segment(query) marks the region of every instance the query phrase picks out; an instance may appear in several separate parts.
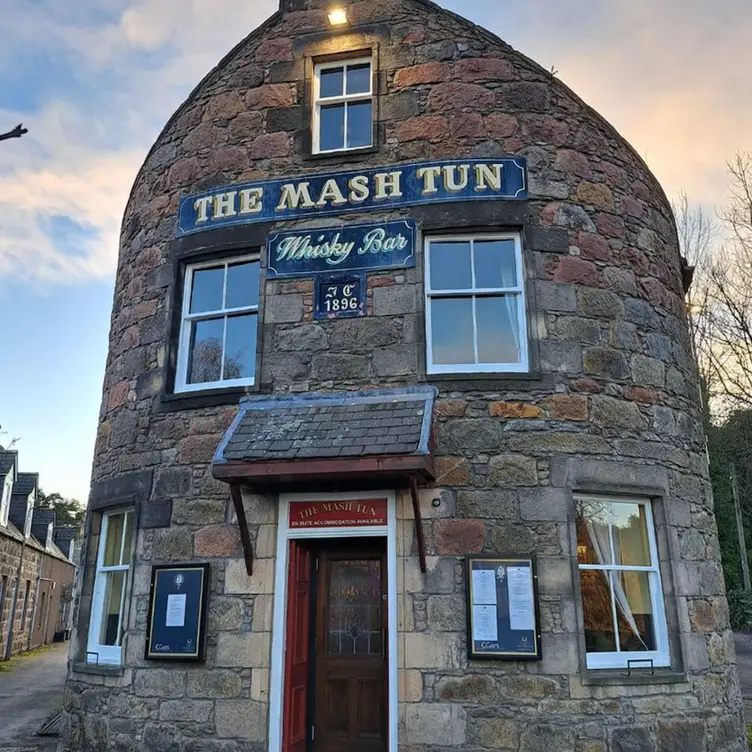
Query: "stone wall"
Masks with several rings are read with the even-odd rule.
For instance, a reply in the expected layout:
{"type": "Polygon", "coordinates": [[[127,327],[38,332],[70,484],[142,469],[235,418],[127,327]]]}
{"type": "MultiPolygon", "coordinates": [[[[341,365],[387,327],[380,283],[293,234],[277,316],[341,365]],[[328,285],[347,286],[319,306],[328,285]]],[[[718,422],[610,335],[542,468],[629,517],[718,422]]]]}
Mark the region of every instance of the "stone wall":
{"type": "MultiPolygon", "coordinates": [[[[38,568],[43,554],[32,546],[26,546],[21,574],[21,580],[13,623],[12,655],[16,655],[28,650],[31,633],[36,594],[38,568]],[[30,582],[26,619],[23,619],[24,599],[27,583],[30,582]]],[[[5,578],[6,588],[0,607],[0,660],[4,660],[6,655],[13,596],[23,542],[8,531],[0,528],[0,578],[5,578]]]]}
{"type": "MultiPolygon", "coordinates": [[[[521,227],[523,232],[538,369],[531,379],[434,379],[440,390],[436,421],[439,511],[424,502],[431,571],[420,576],[410,521],[402,527],[400,743],[411,752],[449,748],[600,752],[742,750],[740,702],[683,298],[677,237],[666,197],[638,156],[609,126],[556,79],[481,29],[417,0],[346,2],[354,29],[333,36],[326,25],[323,1],[295,2],[242,44],[211,73],[167,125],[139,173],[124,219],[108,361],[94,466],[94,494],[99,501],[137,500],[147,518],[150,508],[168,509],[167,527],[141,526],[137,541],[123,670],[99,676],[73,669],[66,696],[69,750],[134,749],[232,752],[266,748],[275,499],[248,495],[245,502],[258,565],[247,579],[226,486],[211,479],[210,458],[237,410],[164,399],[175,354],[170,330],[177,262],[171,248],[180,196],[233,182],[434,158],[526,156],[531,199],[523,203],[494,202],[367,214],[368,221],[412,215],[423,232],[452,228],[521,227]],[[630,492],[655,498],[663,584],[672,641],[673,674],[655,680],[596,682],[584,668],[572,519],[572,491],[630,492]],[[463,555],[511,550],[539,555],[544,660],[539,664],[467,663],[464,641],[463,555]],[[305,56],[356,48],[379,43],[380,148],[349,163],[344,157],[311,160],[304,152],[306,120],[305,56]],[[150,565],[195,559],[213,563],[207,665],[188,668],[142,662],[150,565]]],[[[279,393],[409,384],[425,380],[422,261],[416,270],[368,275],[368,318],[313,323],[311,280],[266,281],[263,291],[259,389],[279,393]]],[[[74,664],[85,659],[86,574],[74,664]]],[[[97,511],[90,516],[89,573],[96,544],[97,511]]],[[[241,229],[229,236],[236,247],[248,240],[241,229]]]]}

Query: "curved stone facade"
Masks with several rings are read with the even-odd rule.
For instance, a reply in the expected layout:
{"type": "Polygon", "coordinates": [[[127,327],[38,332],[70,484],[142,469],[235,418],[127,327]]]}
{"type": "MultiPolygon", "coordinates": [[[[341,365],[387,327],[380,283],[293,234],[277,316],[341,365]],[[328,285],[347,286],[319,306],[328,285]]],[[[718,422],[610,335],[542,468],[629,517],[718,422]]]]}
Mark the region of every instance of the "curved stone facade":
{"type": "Polygon", "coordinates": [[[246,576],[239,530],[227,485],[212,478],[211,458],[237,412],[241,392],[175,395],[176,331],[185,262],[263,246],[263,233],[322,225],[313,219],[213,230],[174,240],[180,197],[238,183],[437,160],[526,157],[530,197],[523,201],[461,202],[349,214],[347,223],[415,218],[420,232],[521,230],[528,293],[532,368],[525,376],[426,376],[423,253],[414,269],[368,273],[366,317],[328,321],[313,320],[313,278],[262,280],[256,392],[278,395],[433,384],[439,390],[434,415],[436,483],[421,493],[429,572],[420,574],[408,491],[397,488],[400,749],[421,752],[442,748],[614,752],[628,750],[743,750],[741,704],[708,476],[696,377],[684,308],[681,259],[669,202],[635,150],[561,82],[484,30],[423,0],[346,1],[350,27],[333,33],[320,0],[286,0],[283,9],[241,43],[210,73],[168,123],[137,177],[124,217],[102,409],[95,456],[86,568],[66,697],[67,749],[226,752],[269,749],[270,682],[277,500],[273,492],[244,497],[256,564],[253,577],[246,576]],[[652,498],[672,665],[651,676],[600,675],[585,666],[573,498],[577,492],[652,498]],[[464,555],[485,552],[537,555],[543,659],[540,663],[479,663],[466,659],[464,555]],[[309,156],[310,60],[367,47],[378,50],[378,148],[355,156],[309,156]],[[212,565],[207,662],[196,667],[143,660],[152,564],[209,560],[212,565]],[[131,504],[140,510],[127,604],[122,669],[84,666],[101,511],[131,504]]]}

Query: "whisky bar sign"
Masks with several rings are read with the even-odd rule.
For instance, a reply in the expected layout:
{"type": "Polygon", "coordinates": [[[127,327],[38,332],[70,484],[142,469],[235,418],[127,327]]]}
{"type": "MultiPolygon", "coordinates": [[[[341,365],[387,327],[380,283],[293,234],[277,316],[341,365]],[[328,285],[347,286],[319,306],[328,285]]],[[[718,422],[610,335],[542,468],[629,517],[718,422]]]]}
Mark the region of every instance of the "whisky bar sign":
{"type": "Polygon", "coordinates": [[[305,276],[313,274],[375,269],[408,268],[415,266],[415,242],[417,227],[413,220],[401,220],[393,222],[365,225],[348,225],[332,228],[303,229],[289,232],[272,233],[267,240],[267,278],[305,276]]]}
{"type": "Polygon", "coordinates": [[[292,219],[396,208],[434,203],[476,200],[527,199],[526,162],[524,158],[502,158],[493,160],[471,160],[430,162],[383,167],[367,170],[313,175],[295,179],[289,178],[228,186],[203,193],[181,199],[177,236],[181,236],[209,229],[249,223],[282,221],[292,219]]]}
{"type": "Polygon", "coordinates": [[[388,522],[388,507],[386,499],[361,499],[350,501],[312,502],[291,502],[289,509],[289,526],[294,529],[307,528],[362,527],[377,527],[386,526],[388,522]]]}

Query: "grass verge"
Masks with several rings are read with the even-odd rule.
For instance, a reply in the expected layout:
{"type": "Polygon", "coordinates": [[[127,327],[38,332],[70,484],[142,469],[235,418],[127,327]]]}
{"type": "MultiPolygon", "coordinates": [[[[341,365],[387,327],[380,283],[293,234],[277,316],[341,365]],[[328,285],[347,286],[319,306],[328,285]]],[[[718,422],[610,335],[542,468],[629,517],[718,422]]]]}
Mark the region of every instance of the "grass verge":
{"type": "Polygon", "coordinates": [[[10,660],[5,661],[0,661],[0,672],[9,672],[11,671],[26,660],[30,659],[49,651],[52,646],[48,644],[18,655],[13,656],[10,660]]]}

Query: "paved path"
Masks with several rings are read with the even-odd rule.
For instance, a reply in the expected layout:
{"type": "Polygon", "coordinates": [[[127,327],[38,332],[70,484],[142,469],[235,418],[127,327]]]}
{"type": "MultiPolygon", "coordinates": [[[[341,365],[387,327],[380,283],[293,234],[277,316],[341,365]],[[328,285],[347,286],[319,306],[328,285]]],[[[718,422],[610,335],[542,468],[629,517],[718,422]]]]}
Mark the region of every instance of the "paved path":
{"type": "Polygon", "coordinates": [[[66,673],[68,643],[54,645],[51,649],[32,658],[19,660],[10,672],[0,672],[0,748],[5,752],[20,751],[55,750],[58,739],[35,736],[43,722],[61,705],[66,673]]]}

